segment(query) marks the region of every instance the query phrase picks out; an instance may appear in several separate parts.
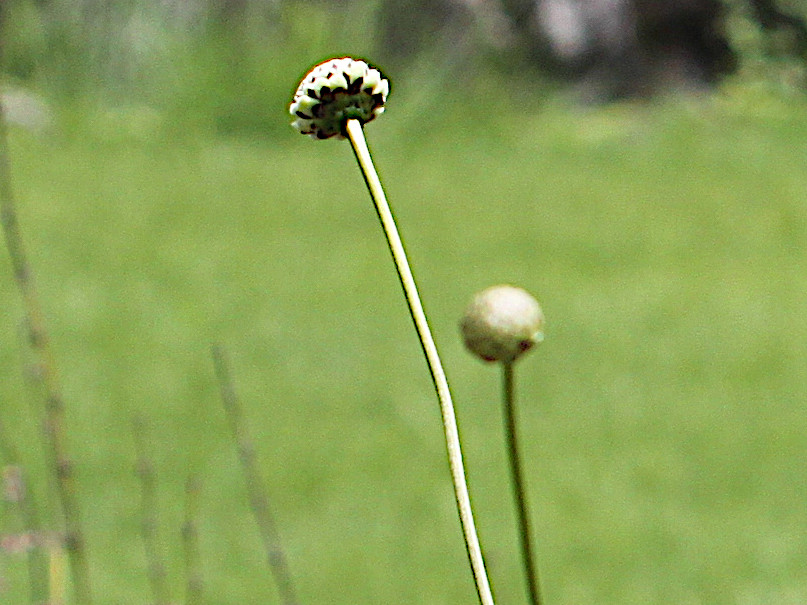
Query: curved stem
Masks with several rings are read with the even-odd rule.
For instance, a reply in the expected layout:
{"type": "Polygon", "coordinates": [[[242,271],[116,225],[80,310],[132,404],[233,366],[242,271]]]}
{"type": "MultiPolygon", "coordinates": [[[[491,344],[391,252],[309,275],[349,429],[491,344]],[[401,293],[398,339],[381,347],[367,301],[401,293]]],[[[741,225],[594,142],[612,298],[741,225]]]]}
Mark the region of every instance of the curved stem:
{"type": "Polygon", "coordinates": [[[515,413],[515,404],[513,370],[513,362],[505,362],[503,366],[505,428],[512,481],[519,522],[519,529],[523,562],[531,604],[536,605],[541,604],[538,579],[531,542],[531,531],[528,510],[527,497],[519,457],[515,413]]]}
{"type": "Polygon", "coordinates": [[[387,238],[388,243],[429,368],[440,404],[450,468],[460,519],[462,525],[466,546],[480,602],[484,605],[493,605],[494,603],[474,522],[464,469],[456,419],[448,383],[424,312],[413,276],[393,217],[367,147],[360,122],[352,119],[347,121],[345,128],[387,238]]]}

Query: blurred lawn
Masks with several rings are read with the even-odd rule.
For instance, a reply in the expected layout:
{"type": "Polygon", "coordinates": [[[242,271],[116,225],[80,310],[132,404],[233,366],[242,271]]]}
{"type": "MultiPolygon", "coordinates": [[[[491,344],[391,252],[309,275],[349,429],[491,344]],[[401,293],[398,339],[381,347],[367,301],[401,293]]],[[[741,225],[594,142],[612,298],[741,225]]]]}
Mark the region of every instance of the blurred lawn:
{"type": "MultiPolygon", "coordinates": [[[[456,321],[472,292],[497,282],[515,282],[537,295],[548,317],[547,341],[517,367],[522,430],[546,601],[550,604],[800,604],[807,602],[807,371],[807,168],[807,104],[761,90],[728,89],[714,98],[576,111],[553,107],[489,112],[488,106],[418,125],[394,107],[366,130],[412,260],[455,393],[481,537],[499,602],[524,601],[500,426],[499,373],[466,355],[457,338],[456,321]]],[[[117,124],[86,123],[68,136],[12,132],[13,167],[22,223],[54,341],[69,407],[68,419],[98,604],[145,603],[149,597],[137,512],[140,503],[129,420],[135,412],[147,415],[159,483],[161,533],[175,599],[184,595],[180,531],[186,473],[201,474],[201,537],[208,603],[275,602],[214,381],[208,346],[219,341],[228,348],[303,603],[473,603],[475,597],[454,507],[436,401],[380,230],[347,143],[307,141],[291,132],[279,141],[234,140],[137,127],[124,114],[117,124]]],[[[20,305],[5,252],[0,258],[0,390],[3,418],[18,438],[41,501],[47,500],[37,435],[20,369],[20,305]]],[[[9,602],[25,602],[24,558],[3,554],[0,570],[10,581],[9,602]]]]}

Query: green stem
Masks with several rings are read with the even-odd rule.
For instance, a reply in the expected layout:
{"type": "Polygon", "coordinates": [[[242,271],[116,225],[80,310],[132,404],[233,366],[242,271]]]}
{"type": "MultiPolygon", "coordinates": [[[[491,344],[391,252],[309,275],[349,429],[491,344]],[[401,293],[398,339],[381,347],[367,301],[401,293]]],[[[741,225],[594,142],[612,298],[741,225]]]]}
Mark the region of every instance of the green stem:
{"type": "Polygon", "coordinates": [[[203,601],[203,581],[201,569],[197,519],[200,487],[198,479],[195,475],[191,475],[186,479],[185,492],[185,516],[182,528],[182,539],[185,558],[186,582],[186,605],[200,605],[203,601]]]}
{"type": "Polygon", "coordinates": [[[454,409],[448,384],[420,299],[414,278],[408,263],[404,248],[365,140],[361,124],[358,120],[347,120],[345,128],[385,233],[408,305],[425,355],[440,404],[450,468],[459,515],[479,599],[483,605],[493,605],[494,603],[475,526],[462,458],[460,442],[454,409]]]}
{"type": "Polygon", "coordinates": [[[65,541],[72,574],[74,596],[76,605],[91,605],[91,595],[88,566],[74,480],[73,466],[66,449],[66,432],[64,428],[64,402],[49,339],[30,267],[24,247],[16,211],[16,206],[10,180],[11,175],[5,119],[0,105],[0,218],[15,278],[23,300],[31,346],[38,354],[40,361],[40,378],[46,392],[45,415],[45,438],[56,481],[57,492],[61,503],[65,526],[65,541]]]}
{"type": "Polygon", "coordinates": [[[154,605],[166,605],[170,602],[166,580],[166,569],[160,553],[157,531],[158,527],[158,511],[156,486],[156,476],[153,463],[149,455],[146,440],[146,431],[145,420],[138,416],[133,419],[133,435],[136,453],[136,473],[140,481],[141,495],[140,523],[141,531],[148,568],[148,576],[151,587],[154,605]]]}
{"type": "Polygon", "coordinates": [[[541,604],[538,579],[531,542],[531,531],[528,510],[527,498],[518,450],[517,430],[515,416],[515,400],[513,370],[513,362],[505,362],[503,368],[505,430],[514,495],[518,516],[521,547],[524,568],[531,605],[537,605],[541,604]]]}
{"type": "Polygon", "coordinates": [[[251,508],[259,530],[266,554],[268,563],[273,574],[281,601],[285,605],[297,605],[298,601],[290,570],[274,517],[271,511],[269,494],[255,460],[255,446],[245,421],[243,411],[230,374],[229,365],[224,349],[218,346],[213,346],[212,353],[215,371],[219,383],[221,397],[244,474],[251,508]]]}
{"type": "Polygon", "coordinates": [[[32,492],[28,487],[25,472],[21,464],[19,452],[6,430],[1,418],[0,421],[0,452],[7,469],[16,469],[17,474],[15,478],[19,492],[16,499],[16,504],[23,522],[24,529],[36,537],[38,543],[28,551],[28,560],[30,595],[30,603],[37,605],[47,600],[48,585],[47,572],[47,558],[44,545],[45,535],[40,520],[37,505],[32,492]]]}

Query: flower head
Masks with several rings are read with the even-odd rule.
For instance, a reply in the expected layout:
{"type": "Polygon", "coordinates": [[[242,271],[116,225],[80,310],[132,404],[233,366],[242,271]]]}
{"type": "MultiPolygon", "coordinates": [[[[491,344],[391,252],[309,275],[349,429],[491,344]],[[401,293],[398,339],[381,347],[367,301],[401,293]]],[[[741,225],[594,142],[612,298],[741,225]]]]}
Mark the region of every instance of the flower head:
{"type": "Polygon", "coordinates": [[[345,57],[326,61],[316,66],[306,74],[299,86],[290,105],[290,114],[296,118],[291,125],[301,133],[316,139],[326,139],[331,137],[344,138],[343,130],[347,119],[357,119],[363,124],[372,120],[383,112],[386,98],[389,93],[389,83],[378,70],[371,67],[363,61],[345,57]]]}
{"type": "Polygon", "coordinates": [[[488,288],[476,294],[467,308],[460,324],[466,348],[486,361],[494,361],[511,362],[543,340],[544,315],[537,301],[523,289],[507,285],[500,285],[488,288]]]}

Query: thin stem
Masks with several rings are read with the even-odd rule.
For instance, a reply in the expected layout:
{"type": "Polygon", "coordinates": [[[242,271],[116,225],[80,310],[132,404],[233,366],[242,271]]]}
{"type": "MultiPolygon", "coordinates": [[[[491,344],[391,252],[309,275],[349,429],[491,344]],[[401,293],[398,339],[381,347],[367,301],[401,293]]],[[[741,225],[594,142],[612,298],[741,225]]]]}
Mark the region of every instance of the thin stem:
{"type": "Polygon", "coordinates": [[[503,364],[504,406],[505,429],[515,503],[517,508],[523,565],[531,604],[537,605],[541,603],[538,579],[531,541],[531,532],[526,491],[519,457],[515,413],[515,399],[512,361],[503,364]]]}
{"type": "Polygon", "coordinates": [[[270,501],[265,485],[255,461],[255,449],[253,441],[243,417],[243,412],[230,374],[229,365],[225,352],[221,347],[213,346],[212,353],[215,370],[219,382],[222,402],[226,413],[244,474],[251,508],[261,536],[269,565],[274,577],[281,600],[284,605],[296,605],[298,601],[292,578],[274,518],[271,512],[270,501]]]}
{"type": "Polygon", "coordinates": [[[67,601],[66,596],[66,571],[65,552],[61,540],[50,545],[49,552],[50,557],[49,564],[49,600],[46,605],[66,605],[67,601]]]}
{"type": "Polygon", "coordinates": [[[185,516],[182,528],[182,538],[186,572],[186,605],[200,605],[203,601],[203,581],[201,569],[197,521],[199,494],[200,490],[199,482],[196,476],[191,475],[186,479],[185,492],[185,516]]]}
{"type": "Polygon", "coordinates": [[[66,449],[66,433],[64,427],[64,402],[53,356],[31,269],[27,259],[19,226],[15,201],[10,180],[11,176],[5,119],[0,105],[0,218],[16,282],[21,293],[28,326],[30,344],[40,357],[40,377],[46,393],[45,418],[45,437],[54,473],[65,524],[65,541],[72,575],[74,596],[76,605],[90,605],[92,601],[88,566],[73,473],[73,466],[66,449]]]}
{"type": "Polygon", "coordinates": [[[427,320],[396,224],[376,171],[359,121],[352,119],[347,121],[345,128],[385,233],[399,277],[428,365],[440,404],[450,468],[459,515],[478,596],[482,605],[493,605],[494,603],[475,526],[463,463],[459,436],[454,409],[448,384],[427,320]]]}
{"type": "Polygon", "coordinates": [[[28,566],[30,603],[35,604],[42,603],[47,600],[48,585],[47,574],[47,561],[42,528],[37,505],[32,492],[28,487],[26,479],[26,474],[20,463],[20,457],[16,446],[12,441],[6,430],[2,419],[0,419],[0,450],[5,462],[7,471],[13,472],[11,476],[3,478],[12,484],[15,503],[22,519],[25,530],[35,537],[35,546],[28,551],[28,566]]]}
{"type": "Polygon", "coordinates": [[[136,473],[140,481],[141,495],[140,519],[141,531],[148,567],[148,576],[155,605],[165,605],[169,603],[168,589],[166,583],[166,568],[160,555],[157,528],[158,524],[156,482],[156,476],[153,463],[147,452],[145,421],[140,417],[135,417],[133,421],[133,433],[136,455],[136,473]]]}

